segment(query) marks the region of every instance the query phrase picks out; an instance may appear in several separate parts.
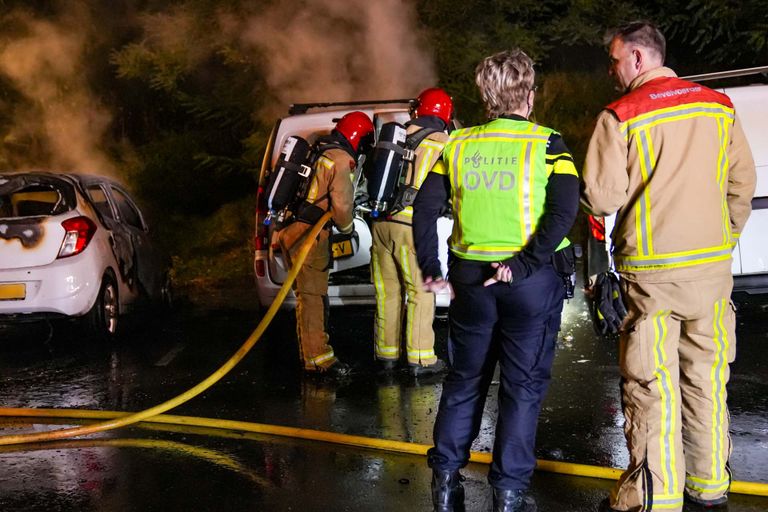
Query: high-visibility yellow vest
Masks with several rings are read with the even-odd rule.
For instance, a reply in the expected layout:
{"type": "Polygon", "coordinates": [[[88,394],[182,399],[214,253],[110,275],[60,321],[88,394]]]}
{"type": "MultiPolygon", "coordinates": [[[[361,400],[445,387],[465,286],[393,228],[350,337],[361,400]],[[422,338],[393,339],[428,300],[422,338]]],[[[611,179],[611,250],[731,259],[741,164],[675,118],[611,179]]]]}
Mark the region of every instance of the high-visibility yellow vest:
{"type": "MultiPolygon", "coordinates": [[[[547,182],[551,171],[546,164],[547,143],[554,130],[526,121],[500,118],[483,125],[453,131],[444,150],[443,157],[450,180],[454,220],[453,232],[449,244],[450,249],[455,256],[465,259],[485,261],[499,261],[513,256],[521,250],[535,231],[544,210],[547,182]]],[[[565,238],[559,245],[558,250],[570,244],[565,238]]]]}

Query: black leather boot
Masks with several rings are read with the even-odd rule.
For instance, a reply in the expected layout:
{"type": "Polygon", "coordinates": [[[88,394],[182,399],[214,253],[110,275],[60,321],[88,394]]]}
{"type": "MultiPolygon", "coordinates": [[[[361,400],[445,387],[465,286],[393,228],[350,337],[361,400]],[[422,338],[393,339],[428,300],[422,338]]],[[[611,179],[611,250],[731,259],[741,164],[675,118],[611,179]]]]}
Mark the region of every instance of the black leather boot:
{"type": "Polygon", "coordinates": [[[525,490],[506,490],[493,488],[493,507],[494,512],[536,512],[537,508],[535,502],[531,497],[527,496],[525,490]]]}
{"type": "Polygon", "coordinates": [[[433,505],[434,512],[464,512],[464,489],[461,483],[461,477],[458,470],[443,470],[433,469],[433,473],[431,485],[433,505]]]}

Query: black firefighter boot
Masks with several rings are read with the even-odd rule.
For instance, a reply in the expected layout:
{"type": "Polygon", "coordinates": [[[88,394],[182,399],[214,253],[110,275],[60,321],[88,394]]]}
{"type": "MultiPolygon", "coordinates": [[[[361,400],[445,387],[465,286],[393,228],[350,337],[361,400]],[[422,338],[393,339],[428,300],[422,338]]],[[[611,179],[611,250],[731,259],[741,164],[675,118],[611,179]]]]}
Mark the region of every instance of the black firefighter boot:
{"type": "Polygon", "coordinates": [[[452,470],[432,469],[432,504],[434,507],[434,512],[464,512],[464,487],[461,483],[461,476],[458,469],[452,470]]]}
{"type": "Polygon", "coordinates": [[[464,489],[461,483],[461,477],[458,470],[445,470],[433,469],[433,473],[431,485],[433,505],[434,512],[464,512],[464,489]]]}
{"type": "Polygon", "coordinates": [[[525,490],[505,490],[493,488],[493,508],[494,512],[536,512],[537,508],[535,502],[531,497],[527,496],[525,490]]]}

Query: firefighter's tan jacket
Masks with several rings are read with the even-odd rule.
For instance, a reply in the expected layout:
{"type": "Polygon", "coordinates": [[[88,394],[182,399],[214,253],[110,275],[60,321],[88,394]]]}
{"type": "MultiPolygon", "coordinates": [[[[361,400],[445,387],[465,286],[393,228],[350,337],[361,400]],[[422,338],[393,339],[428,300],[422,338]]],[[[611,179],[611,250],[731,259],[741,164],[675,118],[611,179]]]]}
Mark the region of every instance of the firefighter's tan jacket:
{"type": "Polygon", "coordinates": [[[618,212],[613,234],[613,257],[618,271],[631,280],[650,282],[699,279],[717,274],[730,274],[732,249],[748,218],[756,182],[755,165],[745,136],[728,97],[701,85],[679,79],[670,68],[660,67],[640,75],[630,84],[629,93],[610,105],[599,115],[594,133],[590,142],[583,173],[582,203],[591,214],[603,216],[618,212]]]}
{"type": "Polygon", "coordinates": [[[355,160],[345,151],[341,149],[335,148],[324,152],[318,160],[314,177],[306,200],[327,211],[330,205],[333,214],[332,219],[338,230],[343,233],[351,232],[353,226],[354,196],[354,186],[352,182],[353,172],[356,166],[355,160]]]}
{"type": "MultiPolygon", "coordinates": [[[[342,149],[334,148],[323,152],[315,164],[315,172],[307,196],[306,201],[326,211],[330,208],[333,213],[332,219],[337,229],[343,233],[349,233],[353,228],[354,195],[353,174],[356,164],[350,155],[342,149]]],[[[283,245],[295,251],[296,246],[302,242],[303,235],[312,227],[303,222],[293,222],[279,233],[283,245]]],[[[318,237],[323,238],[328,238],[328,231],[324,229],[318,237]]]]}
{"type": "MultiPolygon", "coordinates": [[[[425,137],[414,151],[415,155],[414,164],[409,167],[406,177],[406,183],[412,183],[415,188],[419,189],[429,173],[441,157],[442,151],[448,139],[448,135],[444,132],[440,131],[429,134],[425,137]]],[[[412,224],[413,210],[412,206],[408,206],[401,211],[392,216],[392,220],[407,224],[412,224]]],[[[409,136],[424,128],[423,127],[412,124],[407,127],[406,134],[409,136]]]]}

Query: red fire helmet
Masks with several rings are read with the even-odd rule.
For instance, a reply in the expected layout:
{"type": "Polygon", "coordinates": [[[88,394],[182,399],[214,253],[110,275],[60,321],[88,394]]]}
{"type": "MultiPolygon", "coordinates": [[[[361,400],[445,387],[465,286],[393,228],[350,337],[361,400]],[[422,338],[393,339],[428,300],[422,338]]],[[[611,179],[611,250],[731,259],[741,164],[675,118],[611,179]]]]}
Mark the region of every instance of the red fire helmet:
{"type": "Polygon", "coordinates": [[[335,129],[347,139],[355,151],[357,152],[361,139],[373,133],[374,126],[369,116],[362,112],[358,111],[354,111],[346,114],[337,122],[335,129]]]}
{"type": "Polygon", "coordinates": [[[453,117],[453,103],[451,98],[442,88],[428,88],[421,93],[417,99],[417,104],[415,108],[415,113],[417,117],[432,115],[436,116],[443,120],[448,125],[453,117]]]}

